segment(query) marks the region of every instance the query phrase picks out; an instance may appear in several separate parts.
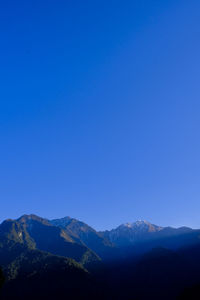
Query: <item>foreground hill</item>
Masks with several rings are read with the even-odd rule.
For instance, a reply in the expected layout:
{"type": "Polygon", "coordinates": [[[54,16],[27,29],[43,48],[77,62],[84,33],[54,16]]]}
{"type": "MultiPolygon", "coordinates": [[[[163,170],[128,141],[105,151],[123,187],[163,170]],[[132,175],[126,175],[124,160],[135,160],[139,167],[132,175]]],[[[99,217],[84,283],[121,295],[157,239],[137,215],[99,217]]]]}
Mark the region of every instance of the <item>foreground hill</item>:
{"type": "Polygon", "coordinates": [[[126,223],[110,231],[98,232],[83,222],[68,217],[51,221],[34,215],[25,215],[16,220],[6,220],[0,226],[0,262],[4,275],[0,274],[0,286],[6,278],[0,298],[4,300],[17,299],[23,300],[28,299],[88,299],[140,300],[147,299],[200,299],[200,230],[194,230],[184,227],[180,228],[162,227],[152,224],[146,221],[138,221],[134,223],[126,223]],[[192,298],[194,294],[199,298],[192,298]]]}
{"type": "Polygon", "coordinates": [[[4,267],[4,273],[7,279],[7,281],[2,290],[1,299],[9,300],[10,299],[61,299],[66,296],[69,299],[91,299],[96,297],[97,289],[94,281],[91,275],[79,264],[72,259],[57,256],[37,250],[33,250],[27,249],[14,259],[11,263],[4,267]]]}
{"type": "Polygon", "coordinates": [[[102,272],[102,275],[109,284],[110,289],[113,294],[113,299],[118,300],[122,299],[133,300],[144,300],[148,299],[159,300],[181,300],[185,299],[190,300],[195,300],[200,299],[200,244],[180,249],[176,251],[163,248],[156,248],[137,259],[129,259],[108,264],[102,272]]]}

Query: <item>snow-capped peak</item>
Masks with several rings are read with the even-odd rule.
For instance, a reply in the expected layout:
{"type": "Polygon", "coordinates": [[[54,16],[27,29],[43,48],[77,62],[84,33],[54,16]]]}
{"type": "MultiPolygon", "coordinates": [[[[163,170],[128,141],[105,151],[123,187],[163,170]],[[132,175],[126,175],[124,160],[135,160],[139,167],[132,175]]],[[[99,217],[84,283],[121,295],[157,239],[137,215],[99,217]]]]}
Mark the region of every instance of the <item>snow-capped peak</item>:
{"type": "Polygon", "coordinates": [[[151,226],[152,224],[145,220],[139,220],[135,222],[130,223],[132,222],[130,222],[123,224],[122,225],[122,226],[130,228],[138,227],[151,226]]]}

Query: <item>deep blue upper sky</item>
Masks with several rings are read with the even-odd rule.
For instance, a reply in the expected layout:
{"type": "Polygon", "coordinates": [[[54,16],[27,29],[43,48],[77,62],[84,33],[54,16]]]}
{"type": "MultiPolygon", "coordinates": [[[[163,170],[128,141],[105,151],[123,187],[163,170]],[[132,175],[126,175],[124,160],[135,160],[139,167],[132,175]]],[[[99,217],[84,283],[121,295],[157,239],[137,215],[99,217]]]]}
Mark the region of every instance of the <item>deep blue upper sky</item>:
{"type": "Polygon", "coordinates": [[[84,1],[44,0],[25,1],[7,0],[0,3],[0,199],[1,203],[0,220],[18,217],[25,213],[33,213],[49,218],[62,217],[67,215],[78,218],[99,229],[112,228],[124,222],[146,219],[160,225],[187,225],[200,228],[200,207],[200,0],[126,0],[88,0],[84,1]]]}

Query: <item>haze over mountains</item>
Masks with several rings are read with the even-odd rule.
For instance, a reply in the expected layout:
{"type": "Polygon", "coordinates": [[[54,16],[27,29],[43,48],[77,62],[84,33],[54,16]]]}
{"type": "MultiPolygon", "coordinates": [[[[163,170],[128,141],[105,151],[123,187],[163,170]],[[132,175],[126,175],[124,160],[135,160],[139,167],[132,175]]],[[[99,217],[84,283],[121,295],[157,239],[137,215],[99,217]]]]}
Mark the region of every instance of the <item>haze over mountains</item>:
{"type": "MultiPolygon", "coordinates": [[[[102,259],[109,258],[109,254],[113,255],[114,252],[116,255],[118,250],[126,249],[128,247],[136,249],[147,246],[147,251],[150,247],[161,246],[167,246],[168,248],[175,249],[184,245],[185,243],[190,244],[197,243],[200,231],[185,227],[176,228],[168,227],[163,227],[152,224],[147,221],[139,221],[123,224],[114,229],[98,232],[94,229],[85,223],[73,218],[67,217],[59,219],[49,220],[33,215],[25,215],[15,220],[5,220],[0,226],[0,238],[11,242],[19,243],[27,247],[49,252],[53,254],[72,258],[81,263],[84,264],[102,259]]],[[[134,255],[134,249],[131,254],[134,255]]]]}
{"type": "MultiPolygon", "coordinates": [[[[25,215],[15,220],[5,220],[0,226],[0,263],[6,278],[6,283],[3,289],[3,299],[10,299],[14,294],[21,299],[27,299],[27,293],[33,286],[37,286],[33,298],[47,297],[52,300],[55,295],[66,293],[70,295],[75,295],[80,299],[91,299],[95,298],[106,299],[106,291],[109,290],[108,296],[114,295],[114,299],[126,290],[127,296],[123,299],[134,299],[132,294],[139,295],[137,289],[143,280],[144,275],[142,270],[148,270],[147,274],[153,268],[160,272],[159,266],[163,264],[163,268],[171,275],[176,273],[180,275],[180,267],[187,271],[190,265],[187,258],[193,256],[195,260],[194,266],[198,265],[196,260],[200,261],[200,255],[198,251],[200,247],[200,231],[185,227],[178,228],[164,227],[152,224],[147,221],[139,221],[123,224],[109,231],[99,232],[83,222],[69,217],[53,220],[49,220],[33,215],[25,215]],[[116,292],[114,287],[118,282],[122,282],[122,287],[116,292]],[[137,284],[137,288],[131,289],[133,278],[137,284]],[[138,263],[142,266],[138,270],[138,263]],[[22,282],[26,282],[26,289],[22,282]],[[52,281],[53,285],[48,284],[52,281]]],[[[160,287],[168,289],[174,295],[181,290],[179,283],[183,284],[198,282],[197,270],[192,269],[194,280],[186,278],[178,280],[174,293],[172,288],[177,279],[172,276],[173,280],[166,284],[166,277],[160,287]]],[[[157,288],[154,300],[159,295],[161,288],[157,288]]],[[[160,280],[158,274],[155,272],[155,280],[160,280]]],[[[152,285],[146,283],[150,290],[152,285]]],[[[145,294],[140,298],[145,300],[145,294]]]]}

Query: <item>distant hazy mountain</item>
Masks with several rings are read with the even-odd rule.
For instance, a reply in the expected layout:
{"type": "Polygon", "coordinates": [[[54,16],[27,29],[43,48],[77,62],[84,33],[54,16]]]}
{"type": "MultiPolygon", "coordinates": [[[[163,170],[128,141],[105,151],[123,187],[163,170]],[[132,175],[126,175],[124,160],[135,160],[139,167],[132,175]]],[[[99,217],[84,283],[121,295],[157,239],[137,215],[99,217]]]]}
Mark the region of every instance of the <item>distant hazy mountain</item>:
{"type": "Polygon", "coordinates": [[[134,244],[145,239],[153,237],[153,234],[158,232],[162,230],[164,228],[148,223],[150,222],[144,221],[138,221],[136,222],[123,224],[116,228],[109,231],[101,232],[100,234],[105,237],[107,238],[118,247],[125,246],[133,245],[134,244]]]}
{"type": "Polygon", "coordinates": [[[110,240],[110,242],[119,247],[127,247],[132,246],[143,243],[143,244],[149,242],[153,242],[157,241],[159,246],[160,242],[162,244],[166,239],[176,237],[183,236],[191,233],[196,231],[186,227],[177,228],[167,227],[163,227],[152,224],[147,221],[138,221],[136,222],[123,224],[116,228],[109,231],[100,232],[100,234],[110,240]]]}
{"type": "Polygon", "coordinates": [[[68,217],[64,217],[66,218],[57,219],[49,221],[52,225],[57,226],[65,231],[66,234],[73,240],[74,240],[79,243],[86,246],[91,249],[96,253],[102,258],[108,258],[110,254],[111,256],[111,251],[114,251],[114,246],[110,241],[109,239],[103,236],[94,229],[85,223],[75,219],[68,217]]]}

